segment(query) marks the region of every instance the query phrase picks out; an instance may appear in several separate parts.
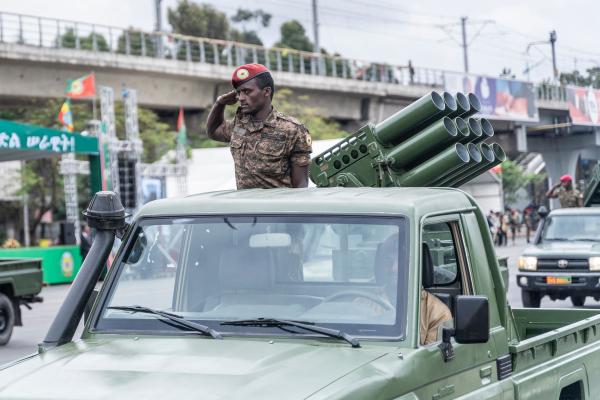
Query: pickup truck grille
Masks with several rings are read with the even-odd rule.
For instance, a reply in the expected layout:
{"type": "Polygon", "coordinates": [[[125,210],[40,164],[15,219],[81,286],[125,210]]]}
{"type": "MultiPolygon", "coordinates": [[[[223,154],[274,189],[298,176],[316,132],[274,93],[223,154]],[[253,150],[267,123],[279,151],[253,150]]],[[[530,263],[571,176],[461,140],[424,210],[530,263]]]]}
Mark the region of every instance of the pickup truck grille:
{"type": "Polygon", "coordinates": [[[538,271],[545,271],[549,270],[553,271],[576,270],[589,270],[588,259],[581,259],[553,258],[551,259],[538,259],[537,267],[538,271]],[[567,261],[567,266],[563,268],[559,267],[559,261],[563,260],[567,261]]]}

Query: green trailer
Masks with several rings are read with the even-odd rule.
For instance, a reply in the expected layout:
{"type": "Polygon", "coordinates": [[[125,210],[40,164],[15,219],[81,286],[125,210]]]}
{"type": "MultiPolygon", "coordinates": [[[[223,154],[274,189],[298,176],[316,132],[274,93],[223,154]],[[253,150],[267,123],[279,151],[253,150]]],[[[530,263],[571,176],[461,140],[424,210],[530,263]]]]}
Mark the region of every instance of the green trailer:
{"type": "Polygon", "coordinates": [[[41,267],[43,274],[43,282],[46,284],[53,284],[68,283],[72,282],[80,268],[82,261],[79,246],[73,245],[71,246],[33,247],[29,247],[5,249],[0,249],[0,258],[25,259],[37,259],[41,260],[41,267]]]}

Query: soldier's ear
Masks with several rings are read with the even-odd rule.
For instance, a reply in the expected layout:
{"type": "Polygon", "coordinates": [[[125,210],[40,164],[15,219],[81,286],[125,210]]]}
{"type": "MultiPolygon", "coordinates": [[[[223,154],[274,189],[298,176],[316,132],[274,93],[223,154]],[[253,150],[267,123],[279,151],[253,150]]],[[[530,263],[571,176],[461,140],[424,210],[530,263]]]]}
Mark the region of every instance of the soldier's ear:
{"type": "Polygon", "coordinates": [[[266,97],[271,98],[271,87],[269,86],[267,86],[263,88],[263,95],[266,97]]]}

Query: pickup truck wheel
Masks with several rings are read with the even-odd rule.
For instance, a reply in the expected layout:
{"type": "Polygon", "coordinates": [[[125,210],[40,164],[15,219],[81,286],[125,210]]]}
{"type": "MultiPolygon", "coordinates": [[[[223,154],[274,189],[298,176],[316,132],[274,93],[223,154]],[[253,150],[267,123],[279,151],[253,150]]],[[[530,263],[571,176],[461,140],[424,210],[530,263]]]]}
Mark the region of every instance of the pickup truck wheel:
{"type": "Polygon", "coordinates": [[[9,341],[11,337],[15,321],[15,314],[12,302],[6,295],[0,293],[0,346],[6,345],[9,341]]]}
{"type": "Polygon", "coordinates": [[[539,293],[534,291],[522,290],[522,298],[523,306],[527,308],[539,308],[540,306],[541,301],[541,297],[539,293]]]}
{"type": "Polygon", "coordinates": [[[586,298],[585,296],[571,296],[571,300],[573,305],[576,307],[583,307],[585,302],[586,298]]]}

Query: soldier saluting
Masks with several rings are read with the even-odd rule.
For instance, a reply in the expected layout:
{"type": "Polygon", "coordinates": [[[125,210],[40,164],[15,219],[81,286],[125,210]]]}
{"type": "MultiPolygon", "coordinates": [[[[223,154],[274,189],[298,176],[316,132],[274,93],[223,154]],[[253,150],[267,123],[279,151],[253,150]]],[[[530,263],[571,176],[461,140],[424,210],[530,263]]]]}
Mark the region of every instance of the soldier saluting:
{"type": "Polygon", "coordinates": [[[546,194],[547,198],[558,198],[561,206],[561,208],[582,207],[583,205],[583,194],[573,187],[572,181],[572,177],[569,175],[564,175],[560,177],[560,181],[551,188],[550,188],[546,194]]]}
{"type": "Polygon", "coordinates": [[[218,97],[207,119],[207,134],[210,139],[229,143],[235,166],[237,189],[291,187],[308,187],[308,168],[310,157],[312,140],[306,127],[296,120],[275,110],[271,103],[275,90],[273,80],[269,70],[261,64],[247,64],[239,67],[233,72],[232,83],[234,90],[218,97]],[[232,121],[226,121],[224,117],[225,106],[236,104],[239,100],[240,104],[232,121]]]}

